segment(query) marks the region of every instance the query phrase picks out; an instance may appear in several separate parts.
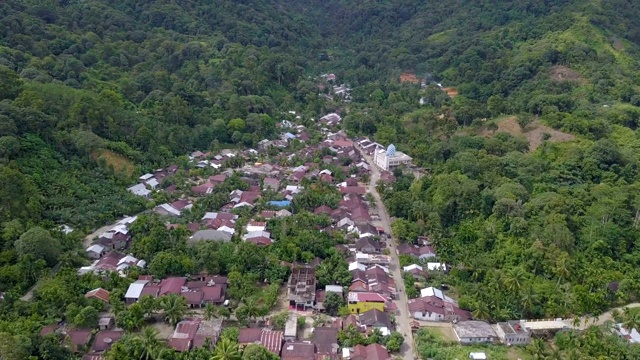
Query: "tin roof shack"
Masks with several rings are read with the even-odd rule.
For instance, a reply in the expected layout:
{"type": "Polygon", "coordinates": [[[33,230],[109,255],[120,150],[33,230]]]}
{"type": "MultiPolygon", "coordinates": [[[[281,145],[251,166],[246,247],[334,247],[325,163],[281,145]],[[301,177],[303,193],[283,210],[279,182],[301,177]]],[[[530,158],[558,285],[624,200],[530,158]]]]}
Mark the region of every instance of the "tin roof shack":
{"type": "Polygon", "coordinates": [[[313,308],[315,303],[316,289],[316,277],[314,268],[306,266],[299,266],[292,269],[292,273],[287,284],[288,298],[290,305],[296,308],[302,307],[304,311],[308,308],[313,308]]]}
{"type": "Polygon", "coordinates": [[[525,327],[523,322],[519,321],[510,321],[506,322],[499,322],[496,328],[496,332],[498,336],[502,342],[508,345],[525,345],[530,342],[531,338],[529,330],[525,327]]]}

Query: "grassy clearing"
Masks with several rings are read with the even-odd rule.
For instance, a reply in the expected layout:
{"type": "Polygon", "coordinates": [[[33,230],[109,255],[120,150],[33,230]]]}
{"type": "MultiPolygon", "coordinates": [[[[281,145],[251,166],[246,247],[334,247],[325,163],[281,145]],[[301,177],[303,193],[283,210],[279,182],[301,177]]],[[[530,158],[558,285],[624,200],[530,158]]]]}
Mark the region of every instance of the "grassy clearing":
{"type": "Polygon", "coordinates": [[[136,170],[135,166],[130,160],[125,157],[110,150],[106,149],[101,149],[95,151],[91,153],[91,158],[96,161],[98,161],[100,164],[103,160],[106,167],[113,167],[113,170],[118,174],[122,174],[128,177],[132,176],[136,170]]]}

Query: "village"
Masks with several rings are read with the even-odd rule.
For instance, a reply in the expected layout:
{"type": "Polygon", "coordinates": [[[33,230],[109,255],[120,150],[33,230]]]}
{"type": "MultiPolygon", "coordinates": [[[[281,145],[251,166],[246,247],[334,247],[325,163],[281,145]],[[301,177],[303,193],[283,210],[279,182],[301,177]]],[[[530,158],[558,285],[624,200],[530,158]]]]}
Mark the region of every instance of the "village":
{"type": "MultiPolygon", "coordinates": [[[[327,186],[341,196],[337,205],[324,204],[311,209],[314,215],[327,217],[329,225],[312,229],[318,233],[338,234],[343,240],[334,248],[347,264],[351,279],[348,285],[319,283],[317,272],[325,259],[316,257],[304,262],[282,263],[289,271],[288,279],[278,290],[278,304],[266,314],[250,315],[248,325],[240,327],[236,338],[240,347],[257,344],[284,360],[310,359],[379,360],[417,358],[413,333],[423,327],[440,329],[460,344],[471,345],[483,344],[526,345],[535,337],[575,327],[570,320],[556,319],[540,322],[517,320],[492,324],[474,319],[471,313],[458,305],[448,286],[434,281],[451,270],[451,265],[439,262],[437,249],[427,235],[420,237],[412,243],[397,243],[391,233],[391,222],[375,187],[381,183],[391,187],[397,179],[393,172],[412,170],[411,158],[391,144],[380,144],[367,138],[351,139],[340,128],[342,117],[337,113],[330,113],[314,121],[314,127],[301,126],[299,115],[291,111],[279,122],[280,138],[260,141],[255,149],[223,149],[218,152],[196,151],[188,155],[188,168],[175,164],[141,175],[138,183],[130,186],[128,191],[155,204],[144,214],[155,214],[164,220],[167,229],[186,229],[189,234],[188,243],[213,242],[249,242],[263,249],[277,243],[279,234],[270,232],[270,223],[295,216],[294,202],[310,187],[327,186]],[[249,185],[245,189],[235,188],[220,206],[201,209],[198,204],[222,186],[239,180],[249,185]],[[409,299],[406,288],[420,286],[419,296],[409,299]],[[197,218],[193,216],[197,206],[203,215],[197,218]],[[401,267],[400,257],[412,261],[401,267]],[[374,340],[354,342],[353,338],[374,340]],[[284,321],[276,320],[284,312],[284,321]]],[[[167,346],[180,353],[203,347],[213,348],[229,324],[238,327],[240,303],[228,295],[229,275],[202,273],[160,278],[147,274],[147,259],[135,257],[130,251],[132,236],[130,228],[143,213],[124,218],[85,242],[86,255],[92,262],[78,269],[78,275],[91,274],[128,278],[133,270],[141,275],[131,281],[121,299],[126,306],[157,299],[183,298],[189,311],[167,331],[160,331],[167,346]],[[210,315],[214,307],[219,316],[210,315]]],[[[85,297],[105,304],[107,311],[101,312],[97,328],[73,328],[62,322],[45,327],[40,334],[62,333],[71,348],[88,360],[100,360],[116,341],[125,335],[108,306],[113,294],[100,287],[87,292],[85,297]]],[[[468,353],[470,359],[488,359],[483,350],[470,347],[468,353]]],[[[621,335],[633,341],[640,340],[635,329],[628,333],[620,327],[621,335]]],[[[336,95],[348,97],[347,86],[334,87],[336,95]]],[[[159,328],[170,326],[160,321],[159,328]]]]}

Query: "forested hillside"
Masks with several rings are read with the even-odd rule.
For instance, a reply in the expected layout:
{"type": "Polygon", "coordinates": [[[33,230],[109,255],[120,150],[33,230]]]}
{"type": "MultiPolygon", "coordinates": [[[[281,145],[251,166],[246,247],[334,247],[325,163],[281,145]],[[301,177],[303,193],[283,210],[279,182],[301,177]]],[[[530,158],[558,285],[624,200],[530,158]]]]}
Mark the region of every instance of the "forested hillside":
{"type": "MultiPolygon", "coordinates": [[[[395,218],[394,233],[402,241],[413,241],[420,234],[433,238],[441,260],[455,265],[447,278],[462,306],[471,309],[476,318],[494,320],[528,317],[558,317],[599,313],[612,306],[640,300],[639,272],[640,172],[640,2],[629,0],[412,1],[282,0],[231,1],[107,0],[9,0],[0,2],[0,278],[0,292],[11,290],[11,304],[2,306],[0,332],[31,341],[24,353],[40,356],[49,350],[30,337],[44,324],[60,317],[67,303],[57,294],[75,275],[80,235],[123,215],[142,212],[150,204],[125,191],[141,173],[173,163],[185,164],[184,155],[196,150],[254,147],[260,139],[277,137],[276,123],[284,111],[297,110],[306,122],[335,110],[344,115],[343,127],[352,136],[369,136],[384,144],[394,143],[413,158],[427,175],[418,180],[400,172],[394,187],[380,187],[387,207],[395,218]],[[319,93],[317,75],[331,72],[354,89],[350,104],[328,101],[319,93]],[[62,275],[53,279],[48,299],[30,303],[12,301],[59,261],[62,275]],[[411,74],[429,86],[399,82],[400,73],[411,74]],[[29,246],[29,239],[51,242],[52,252],[29,246]],[[67,237],[55,229],[64,223],[80,230],[67,237]],[[449,97],[437,83],[451,90],[449,97]]],[[[4,355],[12,345],[5,339],[0,345],[4,355]]]]}

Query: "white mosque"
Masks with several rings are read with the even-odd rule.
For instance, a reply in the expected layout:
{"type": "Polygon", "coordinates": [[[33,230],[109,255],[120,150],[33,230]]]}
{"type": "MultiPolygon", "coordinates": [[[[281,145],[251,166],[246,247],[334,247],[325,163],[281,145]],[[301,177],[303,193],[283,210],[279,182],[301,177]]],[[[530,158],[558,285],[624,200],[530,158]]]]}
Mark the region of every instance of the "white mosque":
{"type": "Polygon", "coordinates": [[[408,165],[411,163],[412,158],[409,156],[401,152],[396,150],[395,145],[390,144],[386,150],[382,147],[378,147],[374,152],[374,162],[380,169],[385,170],[391,170],[398,166],[403,164],[408,165]]]}

